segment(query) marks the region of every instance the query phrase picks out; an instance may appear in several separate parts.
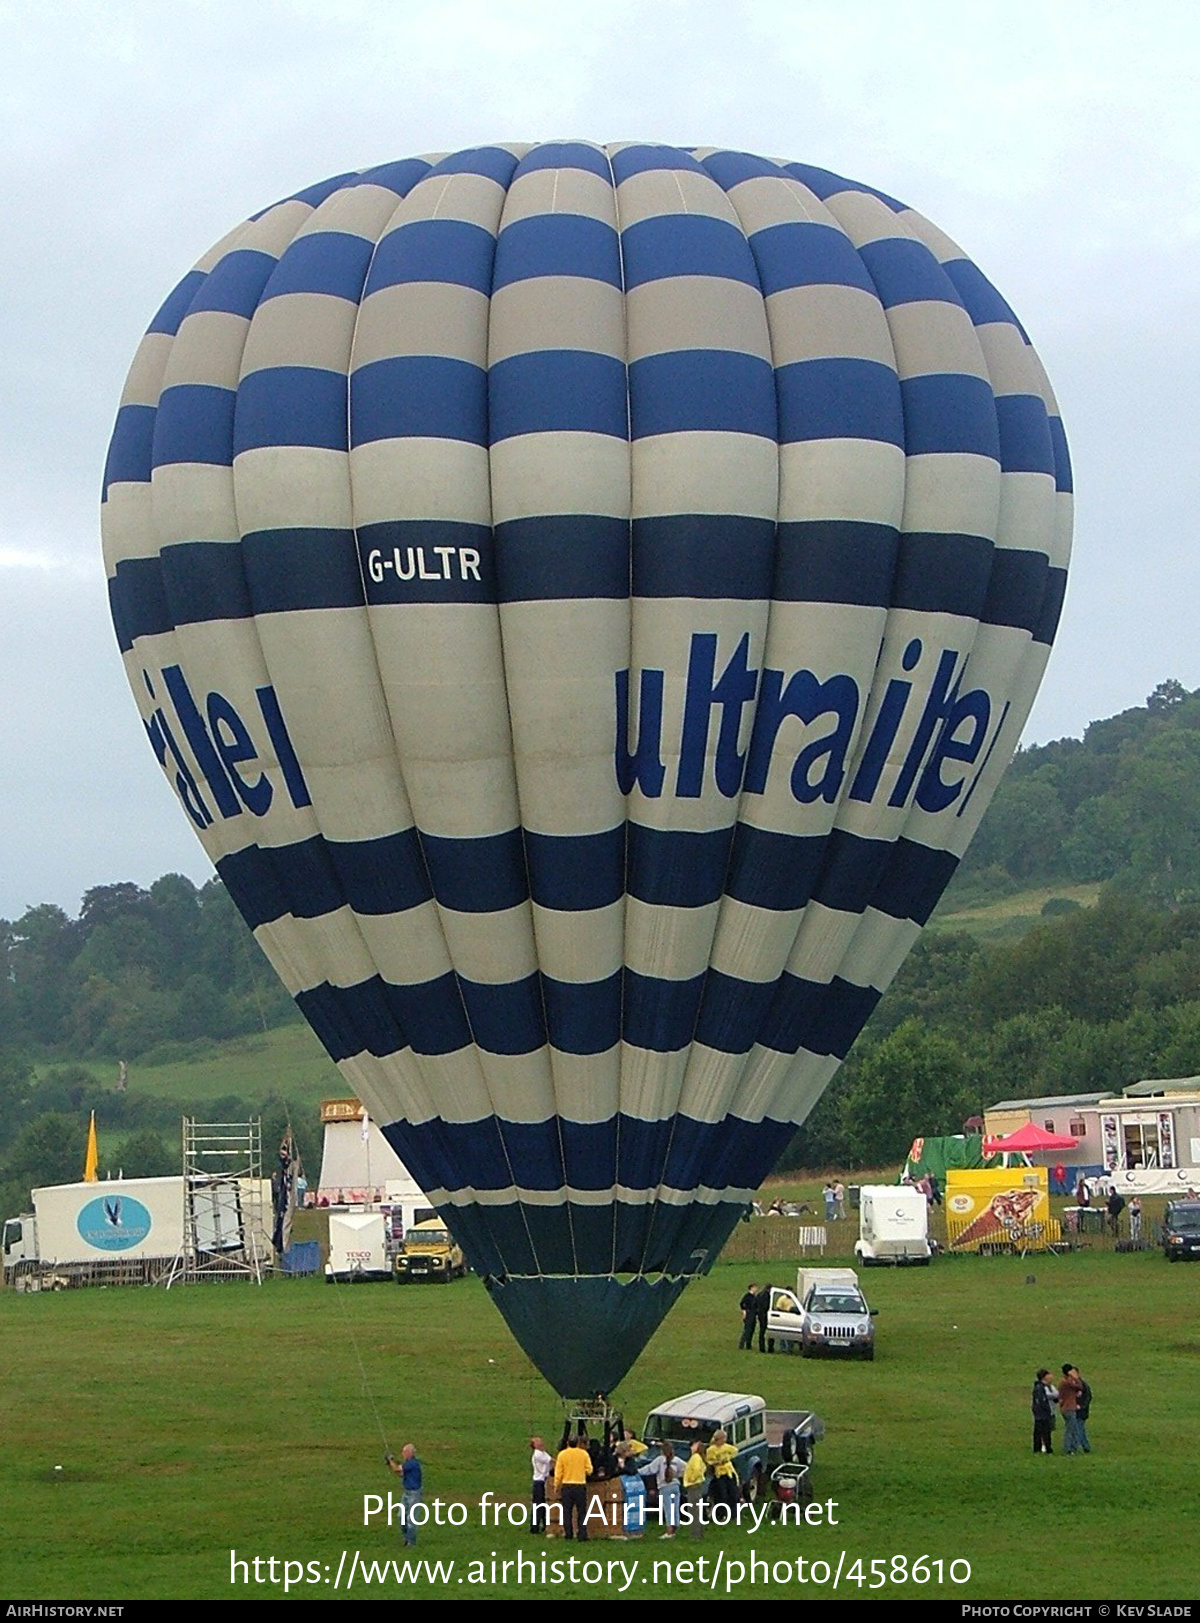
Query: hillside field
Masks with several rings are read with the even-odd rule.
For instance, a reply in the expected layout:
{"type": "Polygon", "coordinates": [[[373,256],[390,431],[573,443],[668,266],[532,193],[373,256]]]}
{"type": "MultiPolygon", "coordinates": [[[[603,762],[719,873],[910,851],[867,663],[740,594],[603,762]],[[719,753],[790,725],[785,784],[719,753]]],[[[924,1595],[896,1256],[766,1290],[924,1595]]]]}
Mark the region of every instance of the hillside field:
{"type": "Polygon", "coordinates": [[[955,900],[953,892],[941,902],[931,918],[928,928],[935,932],[961,931],[974,936],[985,946],[1019,939],[1037,924],[1044,922],[1043,908],[1050,901],[1069,901],[1084,907],[1093,907],[1098,900],[1102,888],[1099,883],[1073,884],[1064,883],[1018,890],[996,899],[969,904],[955,900]]]}
{"type": "MultiPolygon", "coordinates": [[[[570,1554],[561,1542],[542,1547],[516,1528],[480,1526],[482,1494],[524,1502],[531,1431],[555,1447],[562,1407],[516,1347],[476,1278],[447,1287],[330,1287],[318,1280],[21,1295],[0,1292],[3,1406],[0,1475],[5,1484],[3,1590],[9,1598],[87,1599],[281,1597],[283,1585],[231,1579],[231,1555],[314,1563],[290,1595],[328,1599],[343,1551],[369,1562],[404,1556],[397,1532],[363,1520],[363,1494],[389,1491],[381,1452],[414,1440],[425,1464],[425,1500],[462,1503],[467,1524],[425,1528],[415,1556],[455,1563],[449,1573],[357,1584],[346,1599],[430,1594],[463,1584],[467,1597],[609,1598],[621,1585],[491,1580],[491,1559],[570,1554]]],[[[724,1262],[687,1291],[618,1394],[637,1425],[652,1405],[697,1387],[759,1392],[772,1407],[815,1407],[829,1427],[814,1468],[816,1499],[833,1502],[837,1525],[710,1531],[705,1542],[591,1542],[576,1553],[638,1563],[629,1594],[686,1599],[790,1590],[800,1598],[834,1598],[832,1585],[786,1578],[781,1564],[752,1588],[736,1564],[826,1561],[870,1577],[873,1558],[890,1579],[864,1599],[1177,1599],[1200,1590],[1200,1551],[1188,1536],[1200,1411],[1196,1306],[1200,1271],[1167,1265],[1161,1255],[1086,1250],[1064,1257],[941,1259],[928,1269],[864,1274],[869,1299],[879,1310],[874,1364],[738,1352],[738,1296],[763,1268],[724,1262]],[[1032,1456],[1029,1394],[1036,1366],[1077,1362],[1095,1389],[1091,1457],[1032,1456]],[[970,1562],[969,1582],[891,1583],[901,1558],[970,1562]],[[679,1562],[706,1555],[707,1580],[679,1562]]],[[[844,1577],[835,1598],[859,1597],[858,1585],[844,1577]]],[[[771,1264],[773,1283],[789,1279],[793,1265],[771,1264]]]]}

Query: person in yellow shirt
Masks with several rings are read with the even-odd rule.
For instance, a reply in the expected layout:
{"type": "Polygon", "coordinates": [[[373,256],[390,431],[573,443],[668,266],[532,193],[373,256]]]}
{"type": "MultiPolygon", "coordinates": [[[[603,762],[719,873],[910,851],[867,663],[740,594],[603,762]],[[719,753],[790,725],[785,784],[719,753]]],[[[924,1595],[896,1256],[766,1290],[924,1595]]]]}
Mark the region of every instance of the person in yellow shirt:
{"type": "Polygon", "coordinates": [[[697,1440],[692,1443],[690,1454],[685,1466],[682,1481],[688,1507],[693,1539],[703,1539],[703,1504],[707,1486],[707,1467],[702,1443],[697,1440]]]}
{"type": "Polygon", "coordinates": [[[727,1436],[724,1430],[718,1429],[714,1434],[705,1456],[708,1466],[712,1469],[714,1478],[714,1499],[735,1508],[739,1495],[739,1481],[736,1469],[732,1463],[737,1454],[737,1448],[728,1443],[727,1436]]]}
{"type": "Polygon", "coordinates": [[[566,1447],[559,1452],[555,1462],[554,1476],[563,1512],[564,1537],[569,1540],[576,1538],[581,1542],[587,1540],[586,1511],[587,1479],[591,1471],[591,1460],[584,1435],[579,1435],[566,1447]]]}

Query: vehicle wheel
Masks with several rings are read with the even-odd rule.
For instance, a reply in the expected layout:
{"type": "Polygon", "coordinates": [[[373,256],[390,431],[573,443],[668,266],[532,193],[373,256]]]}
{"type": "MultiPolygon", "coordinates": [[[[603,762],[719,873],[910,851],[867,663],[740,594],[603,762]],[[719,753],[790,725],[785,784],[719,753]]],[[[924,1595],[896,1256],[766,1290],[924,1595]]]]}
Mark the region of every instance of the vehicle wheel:
{"type": "Polygon", "coordinates": [[[803,1358],[811,1358],[813,1355],[813,1348],[807,1343],[801,1345],[801,1353],[803,1358]]]}
{"type": "Polygon", "coordinates": [[[874,1347],[872,1346],[865,1350],[864,1356],[867,1361],[873,1361],[874,1357],[874,1347]]]}
{"type": "Polygon", "coordinates": [[[746,1482],[743,1489],[743,1496],[746,1502],[752,1505],[756,1505],[762,1496],[763,1486],[761,1468],[756,1465],[746,1482]]]}

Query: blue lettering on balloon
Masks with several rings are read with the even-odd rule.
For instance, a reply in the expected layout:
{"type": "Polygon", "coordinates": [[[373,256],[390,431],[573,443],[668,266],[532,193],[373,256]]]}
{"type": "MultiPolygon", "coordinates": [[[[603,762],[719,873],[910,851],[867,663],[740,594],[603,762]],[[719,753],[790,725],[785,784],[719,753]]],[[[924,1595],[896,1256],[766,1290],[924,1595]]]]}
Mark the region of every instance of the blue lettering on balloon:
{"type": "Polygon", "coordinates": [[[648,798],[658,798],[662,793],[665,771],[661,758],[664,680],[665,673],[661,670],[643,669],[641,674],[638,709],[638,741],[636,751],[631,754],[629,746],[629,670],[616,672],[616,728],[615,769],[621,793],[628,796],[636,783],[648,798]]]}
{"type": "MultiPolygon", "coordinates": [[[[199,785],[205,783],[218,812],[225,819],[240,816],[244,810],[258,817],[266,815],[276,791],[265,769],[245,770],[251,764],[276,758],[289,798],[297,810],[311,805],[311,798],[273,686],[255,689],[260,718],[249,722],[226,695],[214,690],[208,693],[201,710],[180,667],[175,665],[160,671],[182,736],[191,752],[192,764],[187,760],[162,704],[157,706],[144,724],[152,748],[192,821],[202,830],[213,824],[214,814],[199,785]],[[257,725],[266,731],[266,748],[254,732],[257,725]]],[[[152,700],[158,695],[148,672],[143,671],[143,681],[152,700]]]]}
{"type": "Polygon", "coordinates": [[[271,685],[256,689],[256,696],[262,716],[276,753],[292,803],[298,809],[311,806],[311,798],[289,735],[286,729],[276,693],[271,685]]]}
{"type": "Polygon", "coordinates": [[[959,697],[949,711],[919,782],[916,795],[917,804],[925,811],[935,813],[946,809],[961,794],[966,772],[949,784],[942,777],[943,763],[955,760],[972,766],[978,756],[988,729],[992,705],[987,694],[978,688],[959,697]],[[964,724],[968,729],[965,738],[957,735],[964,724]]]}
{"type": "Polygon", "coordinates": [[[958,657],[954,650],[943,650],[927,697],[924,711],[919,722],[903,766],[888,801],[889,806],[896,808],[906,805],[913,785],[935,732],[954,703],[953,680],[958,657]]]}
{"type": "MultiPolygon", "coordinates": [[[[850,798],[868,804],[873,798],[897,732],[912,689],[912,683],[893,678],[888,683],[871,733],[849,792],[850,798]]],[[[907,645],[901,663],[905,671],[911,671],[919,661],[923,648],[920,639],[914,638],[907,645]]]]}
{"type": "Polygon", "coordinates": [[[985,771],[998,742],[1011,708],[1011,701],[1006,701],[993,731],[991,739],[975,774],[955,813],[956,818],[965,814],[977,786],[985,771]]]}
{"type": "Polygon", "coordinates": [[[265,774],[260,772],[254,783],[248,783],[239,770],[241,763],[257,760],[258,751],[242,719],[229,700],[219,693],[211,691],[206,702],[207,717],[215,746],[236,793],[248,810],[257,815],[263,815],[269,807],[272,797],[271,786],[265,774]]]}
{"type": "Polygon", "coordinates": [[[754,698],[759,674],[749,668],[749,633],[744,634],[722,675],[714,683],[717,637],[713,634],[697,634],[692,637],[687,679],[676,793],[680,798],[697,798],[701,795],[710,726],[711,709],[721,710],[714,766],[716,785],[722,794],[731,799],[740,791],[745,754],[737,749],[743,707],[754,698]]]}
{"type": "MultiPolygon", "coordinates": [[[[167,760],[168,752],[176,768],[173,785],[187,814],[199,829],[203,830],[213,823],[213,815],[200,793],[194,777],[174,737],[162,708],[158,706],[144,726],[159,764],[170,775],[167,760]]],[[[143,680],[152,699],[156,699],[155,690],[147,672],[143,671],[143,680]]]]}
{"type": "Polygon", "coordinates": [[[832,804],[840,791],[859,704],[859,688],[851,677],[842,673],[822,682],[809,670],[797,671],[784,686],[783,673],[769,668],[763,671],[762,691],[756,716],[745,785],[749,793],[764,793],[778,732],[785,718],[792,717],[808,725],[827,715],[835,717],[834,729],[800,750],[791,773],[791,791],[799,803],[810,803],[820,798],[832,804]],[[824,758],[826,767],[814,781],[812,768],[824,758]]]}
{"type": "Polygon", "coordinates": [[[162,674],[183,731],[201,774],[210,787],[219,811],[227,819],[240,814],[241,805],[180,667],[172,666],[163,669],[162,674]]]}
{"type": "MultiPolygon", "coordinates": [[[[710,783],[723,797],[765,793],[781,737],[792,740],[796,752],[789,770],[790,793],[800,804],[835,803],[843,790],[862,705],[859,683],[846,672],[823,677],[805,668],[789,674],[766,666],[759,673],[750,664],[750,636],[744,633],[721,668],[716,633],[693,633],[685,676],[674,792],[680,799],[698,799],[710,783]],[[745,707],[757,701],[748,749],[738,749],[745,707]],[[710,755],[713,711],[718,713],[716,743],[710,755]]],[[[962,798],[961,812],[989,758],[1008,711],[1007,704],[985,750],[993,713],[992,699],[982,688],[961,692],[960,653],[943,648],[927,689],[923,707],[887,797],[895,809],[914,801],[924,812],[940,813],[962,798]]],[[[615,771],[619,788],[626,796],[636,787],[650,800],[662,797],[667,779],[663,762],[665,670],[644,666],[637,674],[637,745],[630,750],[631,671],[617,671],[615,771]]],[[[870,804],[879,790],[909,707],[915,681],[890,678],[858,755],[849,796],[870,804]]],[[[913,637],[899,659],[903,673],[914,672],[926,653],[921,639],[913,637]]]]}

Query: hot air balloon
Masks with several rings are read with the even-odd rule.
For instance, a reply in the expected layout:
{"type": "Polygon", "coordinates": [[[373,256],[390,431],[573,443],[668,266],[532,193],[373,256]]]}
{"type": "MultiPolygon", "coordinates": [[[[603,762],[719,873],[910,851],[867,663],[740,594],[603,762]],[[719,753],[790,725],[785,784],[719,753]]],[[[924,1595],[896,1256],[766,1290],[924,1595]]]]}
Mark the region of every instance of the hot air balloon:
{"type": "Polygon", "coordinates": [[[326,1048],[444,1216],[522,1345],[563,1396],[612,1391],[688,1280],[709,1267],[751,1195],[812,1107],[931,914],[1019,738],[1058,623],[1070,537],[1070,475],[1061,422],[1040,362],[1009,306],[946,235],[886,194],[813,167],[718,150],[564,142],[475,148],[341,175],[269,207],[224,238],[178,285],[149,326],[126,385],[106,465],[103,526],[114,625],[149,742],[225,885],[326,1048]]]}

